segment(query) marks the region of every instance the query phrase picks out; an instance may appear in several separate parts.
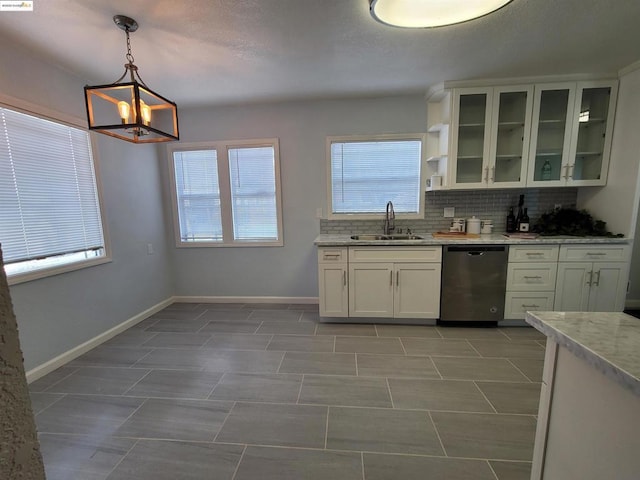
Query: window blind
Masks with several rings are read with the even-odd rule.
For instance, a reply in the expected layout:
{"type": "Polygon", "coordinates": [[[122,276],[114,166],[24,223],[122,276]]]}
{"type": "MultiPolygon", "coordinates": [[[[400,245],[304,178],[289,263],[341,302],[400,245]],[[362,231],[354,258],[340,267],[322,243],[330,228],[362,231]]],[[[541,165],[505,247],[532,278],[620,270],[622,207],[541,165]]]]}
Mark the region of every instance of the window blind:
{"type": "Polygon", "coordinates": [[[278,240],[278,219],[276,199],[275,156],[274,148],[271,146],[259,147],[232,148],[228,149],[231,188],[234,240],[278,240]]]}
{"type": "Polygon", "coordinates": [[[6,265],[78,252],[104,251],[104,242],[91,147],[88,133],[82,130],[4,108],[0,108],[0,239],[6,265]]]}
{"type": "Polygon", "coordinates": [[[342,214],[371,213],[384,213],[387,201],[393,201],[395,213],[419,213],[420,193],[421,140],[394,140],[388,141],[335,142],[331,144],[331,170],[332,212],[342,214]]]}
{"type": "Polygon", "coordinates": [[[213,150],[185,151],[173,152],[180,233],[181,241],[200,242],[222,241],[223,237],[217,159],[217,151],[213,150]]]}

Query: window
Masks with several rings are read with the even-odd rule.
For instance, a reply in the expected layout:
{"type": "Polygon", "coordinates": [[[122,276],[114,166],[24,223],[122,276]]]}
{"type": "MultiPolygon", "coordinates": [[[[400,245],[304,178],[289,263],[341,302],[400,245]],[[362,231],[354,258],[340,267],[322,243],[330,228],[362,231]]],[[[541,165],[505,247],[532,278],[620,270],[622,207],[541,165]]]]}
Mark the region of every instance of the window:
{"type": "Polygon", "coordinates": [[[178,246],[282,246],[282,236],[279,163],[279,152],[277,139],[235,142],[219,142],[204,144],[178,144],[169,148],[174,206],[176,241],[178,246]]]}
{"type": "Polygon", "coordinates": [[[107,261],[91,144],[89,134],[84,130],[9,109],[0,107],[0,242],[2,246],[6,272],[11,284],[88,266],[107,261]]]}
{"type": "Polygon", "coordinates": [[[421,174],[422,156],[422,135],[387,135],[363,137],[328,137],[327,142],[329,173],[329,206],[330,218],[376,218],[385,212],[387,202],[392,200],[396,215],[408,218],[419,218],[423,216],[424,192],[421,174]]]}

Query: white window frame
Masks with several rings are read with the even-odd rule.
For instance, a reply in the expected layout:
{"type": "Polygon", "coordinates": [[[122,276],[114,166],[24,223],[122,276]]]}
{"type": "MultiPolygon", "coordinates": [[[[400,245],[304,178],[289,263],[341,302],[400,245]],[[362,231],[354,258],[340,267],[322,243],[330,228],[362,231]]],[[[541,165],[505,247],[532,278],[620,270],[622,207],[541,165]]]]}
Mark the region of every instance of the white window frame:
{"type": "Polygon", "coordinates": [[[327,136],[326,141],[327,197],[327,218],[331,220],[381,220],[386,213],[333,213],[331,157],[331,146],[334,143],[351,142],[370,142],[394,140],[417,140],[421,142],[420,175],[419,200],[419,208],[417,213],[395,213],[395,217],[399,219],[424,219],[425,211],[424,212],[426,176],[426,134],[422,133],[415,133],[411,134],[383,134],[340,136],[327,136]]]}
{"type": "Polygon", "coordinates": [[[280,247],[284,246],[283,233],[279,142],[278,138],[269,138],[265,139],[258,139],[227,141],[180,143],[167,144],[168,164],[171,196],[174,237],[176,247],[181,248],[241,247],[280,247]],[[253,147],[274,147],[274,173],[275,177],[277,226],[278,239],[273,241],[255,240],[234,240],[232,205],[228,150],[236,148],[250,148],[253,147]],[[186,242],[181,239],[173,153],[191,150],[216,150],[217,154],[218,174],[221,208],[223,237],[222,241],[210,242],[186,242]]]}
{"type": "MultiPolygon", "coordinates": [[[[96,186],[96,190],[104,243],[103,255],[57,265],[35,269],[22,273],[7,275],[7,281],[10,286],[87,268],[112,262],[112,257],[110,241],[105,215],[102,184],[99,164],[100,164],[95,133],[88,131],[93,159],[93,164],[96,186]]],[[[6,95],[0,93],[0,106],[19,112],[86,131],[86,120],[6,95]]]]}

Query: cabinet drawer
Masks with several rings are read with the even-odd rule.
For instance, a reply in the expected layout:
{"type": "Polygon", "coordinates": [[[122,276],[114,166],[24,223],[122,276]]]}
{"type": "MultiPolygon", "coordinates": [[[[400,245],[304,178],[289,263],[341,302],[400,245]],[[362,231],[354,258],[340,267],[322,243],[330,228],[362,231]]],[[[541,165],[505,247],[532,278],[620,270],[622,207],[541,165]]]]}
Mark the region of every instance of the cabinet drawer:
{"type": "Polygon", "coordinates": [[[557,268],[557,263],[511,263],[508,265],[507,280],[507,290],[520,291],[555,291],[557,268]]]}
{"type": "Polygon", "coordinates": [[[330,247],[328,248],[324,247],[322,248],[318,248],[318,263],[342,263],[346,264],[347,260],[347,248],[330,247]]]}
{"type": "Polygon", "coordinates": [[[441,262],[442,254],[442,248],[439,246],[435,247],[349,247],[349,262],[441,262]]]}
{"type": "Polygon", "coordinates": [[[625,244],[617,245],[561,245],[559,257],[560,261],[624,261],[629,261],[630,246],[625,244]]]}
{"type": "Polygon", "coordinates": [[[558,259],[559,245],[542,245],[538,246],[528,245],[512,245],[509,249],[509,262],[556,262],[558,259]]]}
{"type": "Polygon", "coordinates": [[[524,319],[527,311],[553,311],[554,299],[554,292],[507,292],[505,300],[505,319],[524,319]]]}

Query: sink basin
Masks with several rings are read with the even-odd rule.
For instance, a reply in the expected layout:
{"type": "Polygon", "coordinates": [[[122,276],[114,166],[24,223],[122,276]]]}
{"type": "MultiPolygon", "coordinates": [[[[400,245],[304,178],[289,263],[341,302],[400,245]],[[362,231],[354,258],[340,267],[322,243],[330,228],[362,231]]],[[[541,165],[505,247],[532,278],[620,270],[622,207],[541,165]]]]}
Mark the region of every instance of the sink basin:
{"type": "Polygon", "coordinates": [[[350,237],[352,240],[369,241],[384,240],[384,241],[407,240],[420,240],[424,238],[417,235],[382,235],[366,234],[361,235],[353,235],[350,237]]]}

